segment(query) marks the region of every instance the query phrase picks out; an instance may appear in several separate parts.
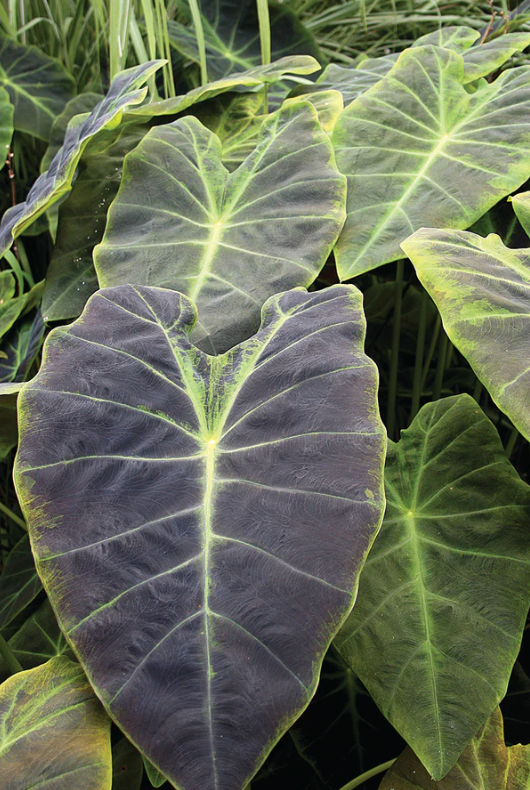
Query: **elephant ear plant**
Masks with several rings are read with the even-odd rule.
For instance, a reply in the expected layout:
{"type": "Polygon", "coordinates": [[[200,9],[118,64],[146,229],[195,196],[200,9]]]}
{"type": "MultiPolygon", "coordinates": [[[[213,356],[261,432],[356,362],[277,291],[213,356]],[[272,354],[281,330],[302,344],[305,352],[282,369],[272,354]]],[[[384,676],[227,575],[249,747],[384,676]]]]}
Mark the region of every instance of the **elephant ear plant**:
{"type": "MultiPolygon", "coordinates": [[[[157,61],[119,73],[106,96],[64,97],[41,173],[24,201],[5,212],[0,231],[6,267],[0,274],[0,408],[11,417],[0,433],[0,451],[6,459],[16,443],[14,401],[18,394],[19,445],[13,475],[21,511],[0,506],[13,525],[0,583],[0,773],[11,790],[65,786],[98,790],[131,790],[168,783],[180,790],[237,790],[268,785],[270,752],[286,732],[318,790],[340,784],[320,771],[304,728],[325,660],[344,681],[353,726],[341,731],[348,760],[363,727],[357,693],[361,682],[392,740],[379,739],[380,767],[345,760],[349,790],[375,788],[373,777],[388,767],[380,789],[528,790],[529,748],[504,742],[502,705],[525,631],[530,600],[530,488],[510,461],[517,432],[481,393],[483,386],[524,437],[530,438],[528,383],[529,252],[465,229],[478,221],[497,222],[498,202],[510,196],[523,228],[530,230],[529,194],[511,195],[530,178],[530,66],[511,67],[508,58],[530,44],[526,32],[483,42],[475,29],[450,26],[420,39],[407,50],[345,67],[332,64],[319,76],[318,50],[290,11],[271,3],[273,29],[292,23],[274,51],[283,58],[260,66],[257,45],[241,21],[255,16],[251,2],[237,24],[229,26],[231,2],[200,3],[212,81],[175,97],[150,101],[145,86],[161,64],[157,61]],[[50,264],[43,281],[35,282],[22,252],[26,234],[39,218],[49,228],[50,264]],[[388,437],[379,416],[379,403],[386,407],[388,437]],[[496,427],[514,437],[504,448],[496,427]],[[285,97],[290,80],[304,83],[285,97]]],[[[205,66],[188,28],[173,25],[173,46],[205,66]]],[[[2,130],[8,136],[15,116],[6,82],[2,130]]]]}

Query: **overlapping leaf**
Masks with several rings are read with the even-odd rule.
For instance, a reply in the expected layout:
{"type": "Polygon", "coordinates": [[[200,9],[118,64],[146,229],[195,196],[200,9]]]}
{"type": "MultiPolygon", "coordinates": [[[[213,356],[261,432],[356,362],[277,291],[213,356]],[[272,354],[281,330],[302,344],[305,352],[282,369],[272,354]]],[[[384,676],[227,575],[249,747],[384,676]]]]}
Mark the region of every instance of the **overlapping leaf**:
{"type": "Polygon", "coordinates": [[[315,689],[323,654],[352,604],[360,569],[381,517],[384,432],[376,411],[376,369],[363,352],[364,328],[360,292],[348,285],[308,294],[301,288],[271,298],[264,307],[262,327],[254,337],[222,356],[208,357],[186,339],[195,318],[191,301],[171,290],[125,285],[94,294],[79,320],[50,334],[41,371],[21,394],[21,440],[15,476],[41,576],[65,630],[99,695],[119,725],[154,765],[183,790],[243,787],[283,732],[307,705],[315,689]]]}
{"type": "MultiPolygon", "coordinates": [[[[208,77],[219,79],[240,71],[244,71],[261,64],[261,49],[256,0],[200,0],[205,41],[208,77]]],[[[295,55],[310,55],[321,61],[321,56],[316,40],[287,5],[270,0],[269,9],[272,61],[295,55]]],[[[200,59],[195,31],[174,21],[168,21],[170,43],[186,57],[198,63],[200,59]]]]}
{"type": "Polygon", "coordinates": [[[27,536],[23,536],[7,556],[0,578],[0,630],[4,629],[36,596],[42,588],[40,581],[37,575],[27,536]]]}
{"type": "Polygon", "coordinates": [[[232,175],[221,162],[222,148],[219,139],[191,116],[153,129],[126,159],[120,192],[110,208],[103,243],[94,249],[94,260],[101,287],[129,283],[168,287],[189,295],[198,307],[199,321],[193,340],[208,352],[221,353],[250,335],[257,328],[262,304],[272,294],[294,286],[308,285],[315,279],[327,259],[344,221],[345,181],[336,168],[329,138],[321,129],[315,109],[307,102],[296,102],[273,114],[262,126],[257,147],[232,175]]]}
{"type": "Polygon", "coordinates": [[[13,123],[14,109],[7,92],[4,88],[0,87],[0,148],[2,155],[0,158],[0,170],[4,166],[6,159],[4,153],[11,142],[14,129],[13,123]]]}
{"type": "Polygon", "coordinates": [[[26,201],[15,206],[5,213],[0,224],[0,257],[9,248],[15,238],[21,233],[45,210],[71,189],[72,182],[80,158],[87,143],[96,134],[118,122],[123,111],[127,106],[142,101],[148,89],[139,87],[160,67],[160,62],[156,61],[132,68],[120,73],[114,80],[106,96],[82,123],[72,123],[69,127],[62,147],[54,157],[48,170],[37,179],[28,194],[26,201]]]}
{"type": "Polygon", "coordinates": [[[507,414],[521,433],[530,439],[530,249],[508,249],[497,235],[491,234],[485,239],[471,232],[427,229],[415,233],[402,246],[413,262],[419,278],[435,302],[441,314],[448,336],[469,362],[499,408],[507,414]]]}
{"type": "Polygon", "coordinates": [[[277,82],[287,75],[307,75],[319,70],[320,66],[317,60],[311,56],[305,55],[295,55],[279,59],[270,64],[259,66],[207,84],[196,88],[183,95],[142,105],[128,110],[127,116],[146,119],[166,115],[175,115],[198,103],[215,97],[229,91],[255,91],[277,82]]]}
{"type": "Polygon", "coordinates": [[[9,382],[22,382],[26,380],[30,367],[36,356],[42,343],[44,330],[44,325],[39,310],[33,319],[29,318],[20,321],[9,331],[0,344],[0,383],[9,382]]]}
{"type": "Polygon", "coordinates": [[[15,128],[45,140],[49,139],[53,123],[75,91],[75,82],[59,61],[46,55],[36,47],[20,44],[0,34],[0,84],[7,92],[14,107],[14,124],[15,128]]]}
{"type": "Polygon", "coordinates": [[[342,280],[401,257],[400,243],[416,229],[424,226],[466,228],[500,199],[522,184],[530,176],[530,132],[526,123],[530,108],[530,67],[507,70],[492,83],[480,82],[474,94],[466,91],[463,56],[445,48],[422,46],[403,51],[392,71],[348,106],[336,124],[333,136],[339,170],[348,176],[347,220],[336,248],[338,272],[342,280]]]}
{"type": "Polygon", "coordinates": [[[143,769],[142,757],[135,747],[124,737],[112,748],[113,775],[112,790],[140,790],[142,781],[143,769]]]}
{"type": "Polygon", "coordinates": [[[334,643],[370,692],[384,714],[412,748],[436,781],[448,772],[485,719],[504,696],[512,668],[518,653],[530,599],[530,487],[523,483],[507,459],[495,428],[469,395],[459,395],[425,405],[397,444],[390,443],[385,474],[387,508],[383,525],[364,568],[355,607],[334,643]]]}
{"type": "Polygon", "coordinates": [[[405,750],[385,776],[378,790],[526,790],[530,785],[530,746],[515,745],[508,748],[504,742],[503,722],[501,712],[497,709],[467,747],[454,767],[441,779],[434,784],[431,777],[409,747],[405,750]]]}
{"type": "Polygon", "coordinates": [[[486,76],[498,69],[507,62],[512,55],[525,49],[530,45],[530,33],[526,32],[504,34],[486,43],[470,48],[464,55],[464,76],[467,83],[486,76]]]}
{"type": "Polygon", "coordinates": [[[530,192],[523,192],[515,195],[511,198],[514,210],[520,223],[528,236],[530,236],[530,192]]]}
{"type": "Polygon", "coordinates": [[[79,665],[64,657],[52,659],[43,666],[16,674],[0,686],[0,773],[5,789],[20,790],[47,786],[51,788],[76,787],[86,790],[110,790],[112,781],[110,738],[110,721],[96,699],[79,665]]]}

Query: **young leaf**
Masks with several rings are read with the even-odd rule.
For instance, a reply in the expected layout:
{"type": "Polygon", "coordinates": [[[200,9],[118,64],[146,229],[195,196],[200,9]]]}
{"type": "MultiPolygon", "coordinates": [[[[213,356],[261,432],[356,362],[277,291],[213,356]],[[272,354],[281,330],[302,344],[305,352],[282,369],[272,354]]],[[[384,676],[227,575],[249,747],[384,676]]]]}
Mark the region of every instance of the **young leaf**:
{"type": "Polygon", "coordinates": [[[530,326],[530,282],[529,249],[507,249],[498,236],[491,234],[486,239],[469,232],[431,229],[419,230],[403,243],[403,249],[413,262],[420,280],[436,304],[442,316],[444,327],[451,341],[467,359],[499,408],[506,413],[521,433],[530,441],[530,344],[528,330],[530,326]]]}
{"type": "Polygon", "coordinates": [[[125,160],[124,174],[118,195],[110,208],[103,242],[94,249],[95,266],[101,287],[130,283],[168,287],[188,295],[197,305],[200,320],[191,339],[209,353],[223,352],[256,331],[262,304],[272,294],[295,286],[310,285],[323,267],[344,222],[345,180],[337,171],[329,138],[321,129],[316,112],[308,102],[298,102],[273,114],[262,126],[257,147],[232,175],[221,162],[222,149],[219,139],[192,116],[171,124],[154,128],[125,160]]]}
{"type": "Polygon", "coordinates": [[[0,34],[0,84],[8,93],[14,108],[14,125],[16,129],[45,140],[49,139],[53,123],[75,91],[75,82],[58,60],[50,57],[36,47],[20,44],[0,34]]]}
{"type": "MultiPolygon", "coordinates": [[[[205,38],[208,73],[209,77],[219,79],[261,65],[261,52],[258,19],[255,0],[202,0],[200,4],[205,38]]],[[[272,46],[271,56],[273,61],[289,56],[298,55],[310,55],[321,61],[321,53],[314,37],[286,5],[269,0],[270,29],[272,46]]],[[[174,21],[168,21],[168,31],[171,45],[186,57],[198,63],[200,62],[199,53],[195,31],[174,21]]]]}
{"type": "Polygon", "coordinates": [[[85,790],[111,790],[111,775],[110,722],[94,695],[80,666],[64,657],[53,658],[43,666],[16,674],[0,686],[0,774],[5,787],[11,790],[25,790],[42,786],[59,787],[81,787],[85,790]]]}
{"type": "Polygon", "coordinates": [[[254,337],[222,356],[210,357],[190,344],[187,337],[196,315],[191,301],[174,291],[138,286],[121,286],[94,294],[80,319],[49,334],[41,371],[21,392],[21,440],[15,474],[40,573],[63,628],[111,716],[156,767],[181,789],[242,788],[313,696],[325,650],[353,603],[358,575],[381,518],[384,432],[377,413],[375,365],[363,354],[364,324],[361,293],[351,286],[338,286],[310,294],[299,288],[267,300],[261,329],[254,337]]]}
{"type": "Polygon", "coordinates": [[[464,87],[464,61],[461,55],[440,47],[425,46],[404,50],[392,71],[346,108],[337,122],[333,135],[338,167],[348,177],[347,220],[335,250],[339,277],[344,280],[403,256],[399,245],[415,229],[427,226],[465,228],[475,221],[501,198],[522,184],[530,176],[530,136],[527,129],[527,116],[530,109],[530,67],[506,70],[494,83],[481,82],[473,94],[464,87]]]}
{"type": "Polygon", "coordinates": [[[4,629],[36,596],[42,588],[41,584],[35,569],[35,565],[27,536],[23,536],[14,547],[7,557],[0,579],[0,630],[4,629]]]}
{"type": "Polygon", "coordinates": [[[366,563],[354,609],[334,642],[363,682],[382,711],[416,753],[436,781],[448,772],[481,724],[503,697],[518,653],[530,598],[530,487],[523,483],[509,462],[495,428],[470,396],[459,395],[425,405],[397,444],[390,443],[385,476],[387,507],[382,528],[366,563]]]}
{"type": "Polygon", "coordinates": [[[527,790],[530,784],[530,746],[515,745],[508,748],[504,743],[503,720],[498,707],[471,742],[449,773],[433,785],[432,779],[412,750],[407,747],[385,776],[378,790],[478,790],[527,790]]]}
{"type": "Polygon", "coordinates": [[[142,101],[148,89],[139,87],[160,67],[160,60],[125,70],[114,79],[106,96],[82,123],[70,124],[62,147],[54,157],[48,170],[39,176],[28,193],[26,200],[10,209],[4,214],[0,226],[0,257],[10,247],[14,239],[22,233],[34,220],[63,195],[70,191],[79,160],[88,141],[97,133],[116,124],[126,106],[142,101]]]}

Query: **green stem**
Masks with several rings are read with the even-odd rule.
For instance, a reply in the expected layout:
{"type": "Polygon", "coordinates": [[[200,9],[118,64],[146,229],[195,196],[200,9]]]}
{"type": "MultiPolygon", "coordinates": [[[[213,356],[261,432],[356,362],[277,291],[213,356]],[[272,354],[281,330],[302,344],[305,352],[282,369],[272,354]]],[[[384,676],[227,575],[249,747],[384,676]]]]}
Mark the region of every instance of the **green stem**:
{"type": "Polygon", "coordinates": [[[27,531],[27,527],[25,522],[8,508],[7,506],[0,501],[0,512],[4,513],[4,514],[25,531],[27,531]]]}
{"type": "Polygon", "coordinates": [[[510,435],[505,451],[508,458],[510,458],[512,454],[517,440],[519,436],[519,431],[514,427],[510,435]]]}
{"type": "MultiPolygon", "coordinates": [[[[271,61],[271,43],[270,22],[268,0],[256,0],[259,27],[262,65],[268,65],[271,61]]],[[[266,81],[264,84],[264,114],[268,114],[268,87],[266,81]]]]}
{"type": "Polygon", "coordinates": [[[448,345],[449,341],[445,332],[442,332],[439,340],[438,349],[438,357],[434,383],[432,397],[433,402],[440,399],[445,369],[445,364],[448,351],[448,345]]]}
{"type": "Polygon", "coordinates": [[[203,85],[207,83],[208,79],[206,55],[205,40],[200,9],[197,0],[189,0],[189,5],[192,17],[199,54],[201,77],[201,84],[203,85]]]}
{"type": "Polygon", "coordinates": [[[0,654],[4,659],[8,667],[12,674],[15,674],[23,670],[23,668],[13,653],[7,642],[6,642],[4,638],[0,633],[0,654]]]}
{"type": "Polygon", "coordinates": [[[388,436],[393,439],[395,434],[396,418],[397,385],[399,361],[399,352],[401,329],[402,303],[402,299],[404,283],[404,259],[397,261],[396,276],[396,299],[393,318],[393,325],[392,344],[389,377],[387,409],[387,417],[386,421],[388,436]]]}
{"type": "Polygon", "coordinates": [[[426,331],[427,312],[430,298],[425,290],[422,295],[418,332],[413,383],[412,400],[410,419],[411,422],[419,410],[422,389],[423,359],[424,355],[426,331]]]}
{"type": "Polygon", "coordinates": [[[396,757],[365,772],[342,787],[341,790],[354,790],[373,777],[389,769],[395,763],[396,757]]]}
{"type": "Polygon", "coordinates": [[[439,315],[437,317],[428,351],[427,354],[423,371],[421,386],[422,391],[424,389],[435,349],[441,327],[441,319],[439,315]]]}

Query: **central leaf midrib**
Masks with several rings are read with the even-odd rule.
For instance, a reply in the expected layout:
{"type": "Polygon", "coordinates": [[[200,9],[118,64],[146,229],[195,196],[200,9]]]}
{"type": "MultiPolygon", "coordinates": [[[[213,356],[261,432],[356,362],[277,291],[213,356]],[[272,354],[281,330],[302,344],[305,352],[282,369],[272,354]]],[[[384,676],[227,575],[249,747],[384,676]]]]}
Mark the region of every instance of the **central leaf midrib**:
{"type": "Polygon", "coordinates": [[[213,536],[212,523],[215,474],[215,456],[216,442],[213,438],[208,440],[206,444],[205,468],[204,505],[203,549],[204,563],[204,630],[206,649],[207,715],[215,788],[218,782],[214,742],[211,680],[212,676],[212,669],[210,635],[210,617],[211,611],[209,607],[210,577],[210,553],[213,536]]]}

